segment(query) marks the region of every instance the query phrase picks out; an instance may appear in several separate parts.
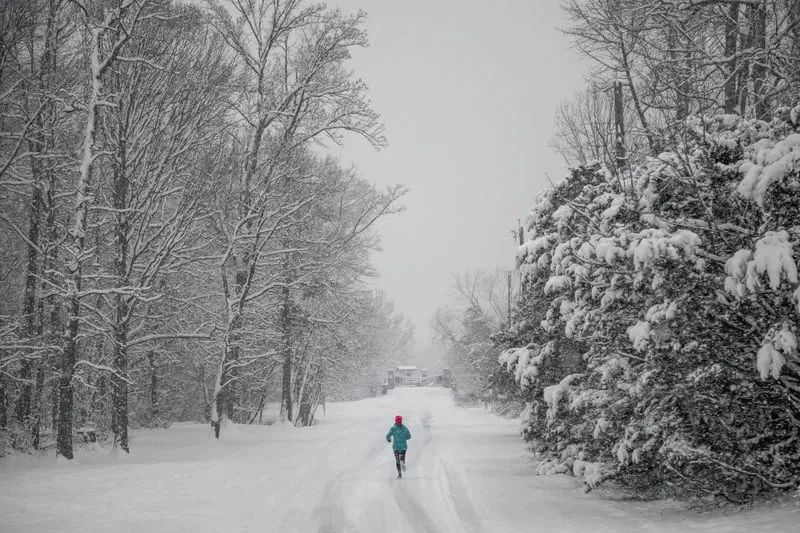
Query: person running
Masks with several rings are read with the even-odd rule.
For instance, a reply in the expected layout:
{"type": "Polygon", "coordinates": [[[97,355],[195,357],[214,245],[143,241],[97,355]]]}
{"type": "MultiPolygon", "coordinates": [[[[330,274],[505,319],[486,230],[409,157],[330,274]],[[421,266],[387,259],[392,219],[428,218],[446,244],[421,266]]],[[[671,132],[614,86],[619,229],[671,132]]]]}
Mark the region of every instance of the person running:
{"type": "Polygon", "coordinates": [[[395,458],[398,479],[402,477],[402,471],[406,471],[406,463],[407,441],[411,439],[411,434],[407,427],[403,425],[401,414],[395,417],[395,423],[390,429],[386,436],[387,443],[391,441],[395,458]]]}

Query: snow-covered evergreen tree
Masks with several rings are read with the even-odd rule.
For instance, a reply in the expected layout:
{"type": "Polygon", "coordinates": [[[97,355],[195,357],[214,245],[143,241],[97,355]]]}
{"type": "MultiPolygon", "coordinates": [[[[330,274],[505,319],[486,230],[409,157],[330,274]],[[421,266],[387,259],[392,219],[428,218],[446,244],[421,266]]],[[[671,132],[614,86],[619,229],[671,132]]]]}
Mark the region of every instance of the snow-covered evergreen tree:
{"type": "Polygon", "coordinates": [[[567,179],[541,195],[528,218],[528,240],[519,248],[518,263],[524,277],[522,298],[514,326],[506,333],[518,341],[499,358],[529,398],[523,434],[543,460],[542,469],[571,470],[591,487],[611,477],[631,486],[656,490],[672,487],[695,494],[718,494],[739,501],[764,491],[797,486],[800,455],[793,444],[798,437],[798,358],[796,334],[800,321],[797,274],[799,225],[797,195],[800,188],[800,144],[797,132],[798,107],[769,122],[726,116],[688,118],[684,143],[633,168],[627,180],[598,166],[576,168],[567,179]]]}

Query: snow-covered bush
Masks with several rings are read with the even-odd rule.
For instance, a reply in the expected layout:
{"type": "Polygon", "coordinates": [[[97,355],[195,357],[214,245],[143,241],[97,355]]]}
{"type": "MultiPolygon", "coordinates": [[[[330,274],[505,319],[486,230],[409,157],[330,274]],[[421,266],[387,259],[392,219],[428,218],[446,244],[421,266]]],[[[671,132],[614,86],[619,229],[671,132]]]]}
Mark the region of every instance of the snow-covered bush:
{"type": "Polygon", "coordinates": [[[518,250],[517,261],[524,280],[514,340],[499,360],[513,377],[528,402],[521,433],[544,465],[562,464],[591,487],[611,477],[632,487],[745,500],[765,491],[786,489],[800,484],[800,366],[797,337],[800,327],[800,287],[797,280],[800,254],[800,135],[794,122],[745,120],[729,116],[689,118],[685,144],[637,166],[622,180],[597,165],[573,170],[567,179],[541,194],[527,221],[528,239],[518,250]]]}

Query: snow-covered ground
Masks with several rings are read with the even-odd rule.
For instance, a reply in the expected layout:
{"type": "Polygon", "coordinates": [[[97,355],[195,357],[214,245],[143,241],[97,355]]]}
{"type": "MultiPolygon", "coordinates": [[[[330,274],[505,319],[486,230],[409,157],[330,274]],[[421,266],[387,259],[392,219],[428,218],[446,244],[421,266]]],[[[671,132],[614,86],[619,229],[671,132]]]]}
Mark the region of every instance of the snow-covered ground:
{"type": "Polygon", "coordinates": [[[538,477],[518,435],[516,422],[500,419],[482,410],[457,408],[444,388],[395,389],[386,397],[330,405],[313,428],[235,426],[228,429],[217,443],[206,425],[178,424],[167,430],[134,431],[131,456],[111,456],[107,450],[83,453],[71,464],[56,463],[55,459],[13,457],[0,464],[0,530],[7,532],[229,532],[548,532],[797,532],[800,510],[796,502],[730,514],[698,514],[684,511],[676,504],[610,501],[582,492],[568,476],[538,477]],[[384,437],[396,414],[402,414],[412,433],[406,477],[396,480],[392,453],[384,437]]]}

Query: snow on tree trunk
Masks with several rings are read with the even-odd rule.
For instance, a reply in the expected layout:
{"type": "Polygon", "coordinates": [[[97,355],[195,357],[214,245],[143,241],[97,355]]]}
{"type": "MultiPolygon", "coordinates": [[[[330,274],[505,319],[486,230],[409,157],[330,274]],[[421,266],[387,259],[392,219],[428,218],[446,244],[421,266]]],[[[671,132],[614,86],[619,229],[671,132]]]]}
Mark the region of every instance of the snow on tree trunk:
{"type": "MultiPolygon", "coordinates": [[[[114,286],[117,292],[113,295],[113,364],[111,376],[112,408],[112,429],[114,446],[118,446],[124,451],[129,453],[128,431],[128,332],[130,321],[131,306],[130,297],[124,292],[131,285],[128,275],[128,250],[129,246],[128,233],[129,228],[128,213],[129,182],[127,164],[126,141],[124,131],[120,131],[118,143],[114,159],[112,178],[112,205],[115,211],[114,236],[114,286]]],[[[123,102],[117,102],[116,109],[119,113],[124,111],[123,102]]]]}
{"type": "MultiPolygon", "coordinates": [[[[101,37],[103,28],[91,28],[91,54],[90,59],[91,89],[84,132],[83,151],[77,183],[75,187],[75,202],[73,210],[73,222],[69,234],[70,241],[68,267],[69,281],[65,299],[68,303],[69,316],[61,366],[61,375],[59,381],[59,418],[57,442],[57,449],[59,454],[69,459],[73,459],[72,438],[73,394],[72,379],[77,359],[79,324],[81,309],[80,293],[82,284],[82,264],[84,260],[88,205],[91,200],[89,191],[95,159],[96,124],[101,102],[103,84],[102,80],[103,70],[100,58],[101,37]]],[[[106,24],[111,22],[110,16],[106,17],[106,24]]]]}
{"type": "Polygon", "coordinates": [[[210,422],[214,432],[215,438],[219,439],[221,429],[222,415],[222,401],[221,394],[223,374],[223,370],[225,366],[225,358],[221,361],[215,380],[211,402],[210,422]]]}
{"type": "Polygon", "coordinates": [[[107,69],[113,64],[125,43],[130,39],[146,3],[127,2],[115,10],[102,8],[103,21],[87,20],[90,39],[90,56],[89,60],[90,84],[80,163],[74,191],[74,205],[72,211],[72,224],[68,231],[67,252],[67,285],[64,297],[68,313],[68,320],[62,353],[59,383],[59,414],[57,444],[57,453],[69,459],[73,458],[72,428],[73,406],[73,391],[72,380],[78,358],[78,345],[82,307],[81,303],[83,279],[82,265],[87,260],[86,238],[88,229],[87,220],[89,207],[94,201],[91,192],[93,173],[97,158],[101,155],[96,146],[98,121],[101,107],[108,105],[103,93],[103,77],[107,69]],[[111,36],[109,49],[104,51],[106,37],[111,36]],[[125,24],[123,20],[131,10],[135,12],[125,24]]]}
{"type": "MultiPolygon", "coordinates": [[[[219,439],[223,418],[232,419],[234,401],[232,392],[236,379],[236,366],[239,355],[240,330],[242,322],[241,308],[243,304],[244,294],[239,294],[233,297],[229,296],[226,270],[223,264],[222,272],[224,289],[228,307],[226,317],[228,322],[223,341],[223,355],[219,367],[212,399],[212,407],[211,422],[215,437],[219,439]]],[[[235,290],[240,290],[238,283],[235,290]]]]}
{"type": "Polygon", "coordinates": [[[154,425],[159,418],[158,391],[158,377],[154,354],[154,350],[149,350],[147,356],[150,373],[150,393],[149,397],[150,401],[150,417],[154,425]]]}
{"type": "MultiPolygon", "coordinates": [[[[43,271],[43,259],[40,254],[44,239],[42,224],[45,216],[44,190],[47,186],[46,177],[52,179],[53,172],[49,167],[50,163],[43,161],[42,156],[48,155],[50,144],[45,131],[45,119],[52,119],[55,103],[50,97],[44,95],[39,112],[34,117],[35,129],[28,140],[28,147],[31,154],[30,165],[32,180],[27,245],[27,259],[23,305],[23,336],[30,341],[41,334],[42,324],[41,302],[39,302],[36,288],[43,271]]],[[[49,90],[52,76],[55,71],[55,53],[57,28],[56,19],[58,7],[55,2],[49,1],[45,21],[44,40],[37,75],[38,90],[45,94],[49,90]]],[[[29,419],[32,415],[37,421],[40,415],[35,410],[36,399],[32,399],[34,394],[40,395],[41,391],[34,387],[32,371],[34,366],[30,360],[26,358],[22,362],[22,390],[18,398],[16,414],[19,422],[30,423],[33,439],[38,447],[38,422],[29,419]]],[[[37,365],[37,382],[42,362],[37,365]]]]}
{"type": "MultiPolygon", "coordinates": [[[[4,385],[2,381],[0,381],[0,428],[5,429],[8,425],[8,421],[7,398],[6,391],[4,385]]],[[[1,351],[0,355],[3,355],[1,351]]]]}
{"type": "Polygon", "coordinates": [[[111,375],[112,417],[111,429],[114,436],[114,445],[129,453],[128,432],[128,385],[127,326],[127,320],[120,315],[127,315],[127,305],[124,301],[125,297],[117,296],[122,302],[116,302],[117,323],[114,330],[113,366],[111,375]]]}
{"type": "Polygon", "coordinates": [[[292,383],[293,365],[293,357],[291,327],[291,297],[289,287],[288,275],[282,290],[282,305],[279,318],[279,322],[281,330],[282,374],[281,399],[280,416],[283,421],[293,421],[292,383]]]}
{"type": "Polygon", "coordinates": [[[767,15],[765,1],[761,1],[758,5],[753,5],[753,17],[751,21],[753,25],[753,32],[754,40],[752,44],[758,51],[758,55],[755,56],[752,69],[753,85],[753,95],[755,102],[755,117],[762,120],[768,120],[770,111],[767,78],[768,67],[767,64],[768,57],[767,42],[766,21],[767,15]]]}
{"type": "MultiPolygon", "coordinates": [[[[28,342],[32,342],[37,333],[37,293],[36,289],[40,272],[39,250],[40,242],[40,223],[43,207],[42,187],[40,181],[40,176],[37,172],[38,165],[34,165],[34,177],[31,189],[31,201],[29,211],[29,223],[27,253],[27,260],[23,301],[23,336],[28,342]]],[[[20,375],[22,380],[20,393],[17,400],[16,413],[17,422],[26,425],[31,414],[33,363],[27,357],[22,360],[22,369],[20,375]]]]}

